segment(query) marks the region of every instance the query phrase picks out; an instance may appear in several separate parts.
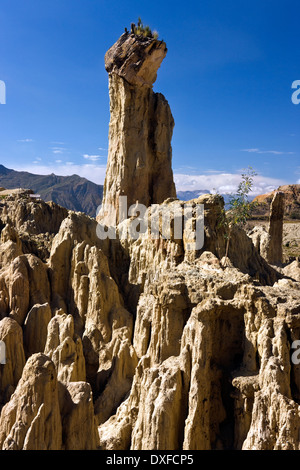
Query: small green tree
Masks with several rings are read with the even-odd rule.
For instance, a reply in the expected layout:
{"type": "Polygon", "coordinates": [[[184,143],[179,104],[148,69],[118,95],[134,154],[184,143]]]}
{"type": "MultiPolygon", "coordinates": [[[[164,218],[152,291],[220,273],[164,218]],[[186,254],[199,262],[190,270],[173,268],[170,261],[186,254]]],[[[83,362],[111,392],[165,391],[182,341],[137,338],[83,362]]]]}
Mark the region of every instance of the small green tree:
{"type": "Polygon", "coordinates": [[[219,226],[224,227],[225,231],[226,248],[225,253],[225,263],[227,262],[229,246],[233,227],[236,226],[244,226],[251,215],[253,209],[257,203],[249,201],[249,193],[251,192],[253,185],[254,177],[257,173],[249,166],[246,172],[242,173],[240,182],[236,194],[230,195],[229,206],[228,210],[223,209],[220,219],[219,226]]]}

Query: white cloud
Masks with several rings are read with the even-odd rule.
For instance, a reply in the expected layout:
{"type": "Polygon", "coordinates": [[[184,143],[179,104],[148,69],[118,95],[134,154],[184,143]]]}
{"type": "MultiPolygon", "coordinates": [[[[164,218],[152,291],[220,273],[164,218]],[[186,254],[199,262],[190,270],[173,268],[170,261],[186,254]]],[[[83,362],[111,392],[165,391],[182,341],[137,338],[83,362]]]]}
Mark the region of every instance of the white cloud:
{"type": "MultiPolygon", "coordinates": [[[[190,175],[186,174],[174,173],[174,179],[177,191],[183,191],[206,190],[212,192],[216,191],[222,194],[235,192],[241,180],[241,174],[223,173],[190,175]]],[[[264,194],[272,191],[273,190],[286,183],[285,181],[260,175],[255,176],[252,191],[252,195],[264,194]]]]}
{"type": "Polygon", "coordinates": [[[257,148],[251,148],[249,149],[242,149],[241,151],[247,152],[250,153],[258,153],[259,151],[259,149],[257,148]]]}
{"type": "Polygon", "coordinates": [[[215,174],[221,173],[219,174],[221,174],[225,172],[224,170],[209,169],[205,170],[200,170],[199,169],[199,167],[186,166],[182,166],[175,169],[173,169],[173,172],[177,174],[190,174],[188,175],[196,174],[196,175],[200,173],[198,172],[200,171],[204,174],[210,173],[215,174]]]}
{"type": "Polygon", "coordinates": [[[65,148],[61,147],[53,147],[51,148],[54,155],[55,154],[63,154],[66,150],[65,148]]]}
{"type": "Polygon", "coordinates": [[[295,153],[293,152],[286,152],[274,150],[262,150],[258,148],[251,148],[249,149],[242,149],[243,152],[253,153],[264,154],[282,155],[292,155],[295,153]]]}
{"type": "Polygon", "coordinates": [[[22,139],[17,141],[17,142],[24,143],[34,142],[34,140],[29,138],[25,138],[27,139],[22,139]]]}
{"type": "Polygon", "coordinates": [[[98,155],[91,155],[85,154],[84,153],[83,158],[91,161],[98,161],[100,158],[104,158],[102,156],[98,155]]]}

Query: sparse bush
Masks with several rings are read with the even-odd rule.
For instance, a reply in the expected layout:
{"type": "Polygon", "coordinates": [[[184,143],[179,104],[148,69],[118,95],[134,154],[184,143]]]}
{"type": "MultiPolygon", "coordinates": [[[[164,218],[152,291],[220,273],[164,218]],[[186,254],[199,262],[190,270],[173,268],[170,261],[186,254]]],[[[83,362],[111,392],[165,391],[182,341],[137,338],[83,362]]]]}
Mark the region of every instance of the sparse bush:
{"type": "Polygon", "coordinates": [[[140,17],[138,19],[137,25],[133,23],[132,22],[131,28],[131,32],[138,36],[146,37],[156,39],[158,39],[158,35],[159,36],[157,31],[154,31],[152,32],[150,27],[148,25],[144,26],[140,17]]]}
{"type": "Polygon", "coordinates": [[[240,183],[236,194],[230,196],[229,207],[228,211],[223,210],[218,225],[224,227],[225,231],[226,246],[225,263],[227,259],[229,246],[232,230],[234,226],[242,226],[246,225],[247,221],[250,217],[253,210],[256,205],[254,202],[249,202],[248,197],[253,185],[253,179],[256,173],[251,167],[248,167],[247,172],[241,175],[242,179],[240,183]]]}

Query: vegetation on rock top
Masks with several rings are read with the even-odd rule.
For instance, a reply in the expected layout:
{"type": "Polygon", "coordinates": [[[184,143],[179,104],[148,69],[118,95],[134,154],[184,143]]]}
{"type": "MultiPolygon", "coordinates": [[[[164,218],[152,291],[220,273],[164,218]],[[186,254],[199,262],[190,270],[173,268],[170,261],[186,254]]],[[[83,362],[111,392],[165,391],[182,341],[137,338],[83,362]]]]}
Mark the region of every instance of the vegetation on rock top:
{"type": "MultiPolygon", "coordinates": [[[[137,36],[140,36],[149,38],[158,39],[158,35],[159,36],[157,31],[154,31],[152,32],[151,28],[147,25],[144,26],[140,17],[138,19],[137,25],[134,23],[131,24],[131,32],[137,36]]],[[[127,31],[127,29],[124,30],[127,31]]]]}

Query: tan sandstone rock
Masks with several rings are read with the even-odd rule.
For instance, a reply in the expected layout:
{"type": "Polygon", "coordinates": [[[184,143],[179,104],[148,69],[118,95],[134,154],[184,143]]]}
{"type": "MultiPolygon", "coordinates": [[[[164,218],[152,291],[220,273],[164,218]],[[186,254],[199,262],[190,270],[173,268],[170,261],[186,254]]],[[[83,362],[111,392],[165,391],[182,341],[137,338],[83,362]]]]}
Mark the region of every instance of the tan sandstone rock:
{"type": "Polygon", "coordinates": [[[24,325],[24,345],[27,357],[28,357],[35,353],[39,352],[43,352],[46,344],[47,336],[47,328],[52,316],[51,309],[49,303],[43,304],[35,304],[28,313],[25,320],[24,325]]]}
{"type": "Polygon", "coordinates": [[[3,404],[7,401],[17,385],[21,377],[25,362],[25,356],[23,346],[23,336],[22,329],[16,321],[8,317],[4,317],[0,322],[0,340],[5,344],[5,364],[0,366],[0,390],[1,404],[3,404]]]}
{"type": "Polygon", "coordinates": [[[268,248],[267,259],[270,264],[277,265],[281,265],[283,260],[282,250],[283,230],[283,219],[285,207],[285,196],[284,192],[279,191],[275,193],[275,194],[271,203],[270,216],[269,228],[268,229],[270,240],[268,248]]]}
{"type": "Polygon", "coordinates": [[[45,343],[45,354],[52,359],[56,367],[58,379],[64,383],[86,380],[86,371],[81,338],[74,334],[74,321],[72,316],[63,313],[58,314],[49,321],[45,343]]]}
{"type": "Polygon", "coordinates": [[[66,385],[60,384],[59,394],[60,398],[62,420],[63,432],[63,441],[62,445],[63,450],[97,450],[99,446],[99,439],[94,412],[92,392],[89,383],[80,381],[66,383],[66,385]]]}
{"type": "Polygon", "coordinates": [[[55,367],[52,361],[43,354],[39,353],[31,356],[27,362],[17,387],[9,402],[3,407],[0,418],[0,448],[4,450],[61,450],[62,435],[61,418],[59,408],[57,380],[55,367]]]}
{"type": "Polygon", "coordinates": [[[128,208],[137,202],[146,206],[155,203],[161,203],[169,197],[176,196],[171,165],[172,152],[171,144],[174,122],[168,103],[162,94],[152,92],[152,85],[156,78],[157,71],[166,54],[166,46],[163,42],[148,38],[139,37],[125,33],[107,53],[105,59],[105,65],[109,75],[110,112],[109,141],[109,151],[102,206],[98,219],[108,225],[113,223],[112,209],[116,210],[118,223],[123,218],[119,211],[119,196],[127,196],[128,208]]]}

